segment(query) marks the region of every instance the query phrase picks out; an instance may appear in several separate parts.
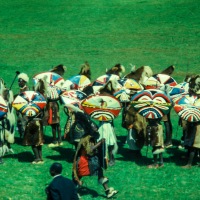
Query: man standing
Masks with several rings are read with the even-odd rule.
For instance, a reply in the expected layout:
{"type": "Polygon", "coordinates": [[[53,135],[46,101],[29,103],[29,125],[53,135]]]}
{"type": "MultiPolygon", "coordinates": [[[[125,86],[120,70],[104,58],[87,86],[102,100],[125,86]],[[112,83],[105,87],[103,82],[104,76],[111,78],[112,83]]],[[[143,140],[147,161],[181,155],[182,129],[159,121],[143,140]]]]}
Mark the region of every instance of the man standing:
{"type": "Polygon", "coordinates": [[[75,185],[72,180],[69,179],[64,177],[61,175],[62,171],[62,165],[59,163],[56,162],[52,164],[50,168],[50,173],[53,178],[52,182],[49,185],[45,190],[47,195],[47,200],[77,200],[79,199],[75,185]]]}
{"type": "MultiPolygon", "coordinates": [[[[29,86],[28,88],[27,83],[29,82],[29,78],[27,74],[23,73],[20,73],[18,76],[18,80],[19,92],[16,96],[15,94],[15,97],[19,94],[25,91],[28,91],[29,90],[29,86]]],[[[16,112],[17,118],[17,128],[21,139],[22,138],[24,137],[25,125],[26,121],[26,117],[21,115],[18,111],[16,112]]]]}

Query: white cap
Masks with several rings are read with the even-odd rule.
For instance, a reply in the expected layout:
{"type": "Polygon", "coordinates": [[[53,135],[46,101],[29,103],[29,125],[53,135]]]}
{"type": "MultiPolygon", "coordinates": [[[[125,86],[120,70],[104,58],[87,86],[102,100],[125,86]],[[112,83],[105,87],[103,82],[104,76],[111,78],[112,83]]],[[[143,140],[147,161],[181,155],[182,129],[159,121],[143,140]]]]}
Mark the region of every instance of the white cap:
{"type": "Polygon", "coordinates": [[[30,81],[29,80],[29,79],[28,75],[24,73],[20,73],[18,76],[18,79],[20,79],[20,78],[24,80],[26,82],[30,81]]]}

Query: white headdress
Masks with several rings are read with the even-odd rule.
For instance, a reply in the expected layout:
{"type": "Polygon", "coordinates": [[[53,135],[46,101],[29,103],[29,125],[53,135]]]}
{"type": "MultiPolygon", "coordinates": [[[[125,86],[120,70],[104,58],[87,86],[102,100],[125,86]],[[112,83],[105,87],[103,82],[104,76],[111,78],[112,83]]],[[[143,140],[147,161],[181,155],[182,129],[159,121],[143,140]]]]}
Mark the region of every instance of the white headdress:
{"type": "Polygon", "coordinates": [[[18,79],[20,79],[20,78],[24,80],[26,82],[30,81],[29,80],[29,79],[28,75],[24,73],[20,73],[18,76],[18,79]]]}

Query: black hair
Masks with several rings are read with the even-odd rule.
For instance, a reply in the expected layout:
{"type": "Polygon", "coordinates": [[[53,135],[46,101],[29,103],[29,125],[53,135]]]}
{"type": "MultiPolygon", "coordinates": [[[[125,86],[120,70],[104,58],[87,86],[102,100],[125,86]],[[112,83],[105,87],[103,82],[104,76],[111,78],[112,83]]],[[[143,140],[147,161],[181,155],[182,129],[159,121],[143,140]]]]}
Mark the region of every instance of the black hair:
{"type": "Polygon", "coordinates": [[[50,168],[50,174],[53,176],[59,174],[61,174],[62,170],[62,164],[61,164],[57,162],[56,162],[52,164],[50,168]]]}

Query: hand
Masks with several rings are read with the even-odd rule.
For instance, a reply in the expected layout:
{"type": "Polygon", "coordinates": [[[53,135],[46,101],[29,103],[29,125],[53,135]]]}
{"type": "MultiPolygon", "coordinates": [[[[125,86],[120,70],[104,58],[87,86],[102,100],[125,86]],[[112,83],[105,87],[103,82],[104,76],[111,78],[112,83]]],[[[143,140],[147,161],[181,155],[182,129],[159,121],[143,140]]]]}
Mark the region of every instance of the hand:
{"type": "Polygon", "coordinates": [[[63,136],[65,140],[68,136],[68,133],[64,133],[64,136],[63,136]]]}
{"type": "Polygon", "coordinates": [[[105,142],[105,138],[102,138],[101,141],[101,143],[104,143],[105,142]]]}
{"type": "Polygon", "coordinates": [[[83,184],[83,182],[79,180],[78,183],[79,186],[82,186],[83,184]]]}

